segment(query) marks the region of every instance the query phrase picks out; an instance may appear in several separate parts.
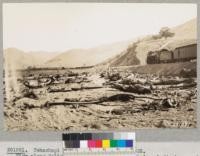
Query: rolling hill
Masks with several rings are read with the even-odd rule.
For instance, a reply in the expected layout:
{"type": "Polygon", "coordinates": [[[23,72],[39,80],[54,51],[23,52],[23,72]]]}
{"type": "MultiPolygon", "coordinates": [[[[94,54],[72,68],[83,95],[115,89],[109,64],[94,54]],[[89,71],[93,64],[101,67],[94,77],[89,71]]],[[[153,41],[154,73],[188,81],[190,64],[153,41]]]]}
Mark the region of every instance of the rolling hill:
{"type": "Polygon", "coordinates": [[[4,65],[10,69],[23,69],[31,66],[32,67],[39,67],[43,66],[43,65],[46,61],[50,59],[56,55],[58,54],[56,53],[48,53],[48,55],[47,56],[46,52],[28,52],[28,53],[23,51],[16,48],[8,48],[4,50],[4,65]]]}
{"type": "Polygon", "coordinates": [[[139,64],[144,65],[146,64],[146,60],[147,54],[149,51],[153,51],[158,49],[162,47],[163,45],[167,45],[169,43],[176,43],[185,42],[185,40],[196,40],[197,38],[197,19],[193,19],[183,24],[170,29],[171,32],[174,33],[174,36],[165,38],[164,37],[155,39],[154,35],[149,35],[145,37],[138,39],[138,41],[131,44],[127,49],[127,50],[109,60],[105,61],[102,63],[103,65],[112,66],[124,66],[137,65],[139,64]]]}
{"type": "Polygon", "coordinates": [[[96,47],[88,49],[73,49],[63,52],[50,52],[40,51],[36,52],[34,51],[30,52],[26,52],[16,48],[9,48],[4,50],[4,55],[5,65],[14,68],[19,69],[23,69],[29,67],[71,67],[90,66],[95,65],[103,61],[120,53],[127,48],[127,46],[134,40],[128,40],[130,41],[125,41],[113,43],[114,44],[103,45],[96,47]]]}
{"type": "Polygon", "coordinates": [[[14,48],[9,48],[4,50],[4,59],[6,67],[13,68],[22,69],[26,68],[30,66],[35,67],[70,67],[91,66],[95,65],[118,66],[122,66],[143,65],[147,64],[146,63],[147,52],[156,50],[169,43],[175,43],[179,41],[190,40],[197,40],[197,19],[193,19],[183,24],[170,29],[171,32],[175,35],[170,37],[164,38],[166,37],[155,38],[156,34],[143,37],[136,40],[132,39],[127,41],[118,42],[87,49],[72,49],[67,51],[61,52],[53,52],[53,53],[41,51],[35,52],[25,52],[21,50],[14,48]]]}
{"type": "Polygon", "coordinates": [[[61,67],[73,67],[88,66],[92,66],[102,62],[107,59],[112,57],[120,53],[125,50],[128,46],[129,44],[133,42],[133,40],[128,40],[130,41],[124,41],[106,45],[104,45],[88,49],[73,49],[62,53],[54,58],[50,60],[45,63],[45,66],[52,67],[56,67],[54,66],[61,67]]]}

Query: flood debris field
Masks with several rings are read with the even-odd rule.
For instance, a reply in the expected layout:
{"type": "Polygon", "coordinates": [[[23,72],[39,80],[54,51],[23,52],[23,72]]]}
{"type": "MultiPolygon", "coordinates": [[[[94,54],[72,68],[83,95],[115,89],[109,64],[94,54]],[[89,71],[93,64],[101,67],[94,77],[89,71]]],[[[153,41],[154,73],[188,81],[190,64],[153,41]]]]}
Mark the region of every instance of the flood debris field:
{"type": "Polygon", "coordinates": [[[88,70],[75,70],[63,69],[61,70],[29,70],[19,71],[13,75],[11,73],[7,74],[5,85],[5,101],[4,108],[5,126],[7,130],[15,131],[34,130],[67,130],[71,131],[98,130],[127,130],[149,128],[195,128],[197,120],[196,117],[197,90],[197,80],[192,70],[184,69],[176,75],[172,76],[166,76],[155,74],[141,74],[127,70],[120,71],[116,69],[106,69],[98,71],[94,69],[88,70]]]}

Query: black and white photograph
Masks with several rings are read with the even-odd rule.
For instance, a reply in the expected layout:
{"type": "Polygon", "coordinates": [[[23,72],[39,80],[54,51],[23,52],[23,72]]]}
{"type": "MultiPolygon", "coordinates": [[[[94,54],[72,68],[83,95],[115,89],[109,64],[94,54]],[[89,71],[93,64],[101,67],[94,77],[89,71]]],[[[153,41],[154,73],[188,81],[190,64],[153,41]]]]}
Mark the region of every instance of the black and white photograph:
{"type": "Polygon", "coordinates": [[[87,131],[151,129],[197,128],[197,5],[188,3],[88,3],[3,3],[3,63],[4,89],[4,127],[6,131],[87,131]]]}

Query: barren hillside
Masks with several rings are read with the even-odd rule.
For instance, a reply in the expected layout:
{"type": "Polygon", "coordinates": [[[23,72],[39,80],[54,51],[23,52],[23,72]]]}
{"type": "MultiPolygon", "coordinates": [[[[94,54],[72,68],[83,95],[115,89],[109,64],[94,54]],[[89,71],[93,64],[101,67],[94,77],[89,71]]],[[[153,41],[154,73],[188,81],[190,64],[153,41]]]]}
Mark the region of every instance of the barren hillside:
{"type": "MultiPolygon", "coordinates": [[[[195,19],[193,19],[183,24],[170,29],[171,32],[174,33],[174,36],[165,38],[166,37],[157,38],[153,37],[156,35],[149,35],[140,39],[136,42],[132,44],[129,48],[127,48],[126,52],[124,52],[119,56],[119,55],[107,61],[107,65],[114,66],[126,66],[139,64],[144,65],[146,64],[146,60],[147,54],[149,51],[153,51],[169,43],[179,43],[185,40],[196,40],[197,36],[197,20],[195,19]]],[[[106,62],[103,63],[106,64],[106,62]]]]}

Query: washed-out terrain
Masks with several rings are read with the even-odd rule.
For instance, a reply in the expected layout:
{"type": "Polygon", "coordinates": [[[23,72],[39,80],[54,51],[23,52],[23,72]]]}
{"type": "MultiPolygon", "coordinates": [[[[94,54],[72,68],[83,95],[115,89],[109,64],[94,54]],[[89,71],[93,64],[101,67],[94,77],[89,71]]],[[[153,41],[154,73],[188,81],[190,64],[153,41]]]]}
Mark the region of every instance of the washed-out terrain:
{"type": "Polygon", "coordinates": [[[14,72],[10,70],[5,72],[5,101],[4,108],[5,126],[7,130],[15,131],[36,130],[67,130],[71,131],[98,130],[127,130],[149,128],[195,128],[197,120],[196,117],[196,111],[197,95],[196,62],[186,62],[188,63],[161,64],[150,66],[150,65],[134,67],[105,68],[73,69],[27,69],[14,72]],[[162,66],[162,71],[160,71],[159,66],[162,66]],[[170,69],[170,66],[175,67],[170,69]],[[145,71],[146,67],[149,70],[145,71]]]}

